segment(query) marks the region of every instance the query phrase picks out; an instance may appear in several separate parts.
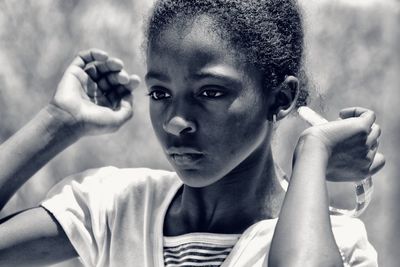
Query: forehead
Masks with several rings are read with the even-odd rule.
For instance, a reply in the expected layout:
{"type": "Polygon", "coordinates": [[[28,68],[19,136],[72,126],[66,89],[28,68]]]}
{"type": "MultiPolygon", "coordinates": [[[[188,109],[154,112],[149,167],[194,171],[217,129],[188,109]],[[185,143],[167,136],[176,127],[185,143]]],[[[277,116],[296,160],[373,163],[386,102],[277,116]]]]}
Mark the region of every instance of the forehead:
{"type": "Polygon", "coordinates": [[[229,43],[218,31],[218,27],[213,19],[206,15],[199,16],[194,19],[185,19],[181,21],[177,20],[160,32],[156,39],[149,43],[147,54],[147,60],[148,66],[155,65],[151,63],[157,63],[162,58],[168,57],[184,63],[189,61],[194,62],[198,65],[203,65],[215,61],[220,61],[230,64],[236,64],[239,68],[239,55],[231,47],[229,43]]]}

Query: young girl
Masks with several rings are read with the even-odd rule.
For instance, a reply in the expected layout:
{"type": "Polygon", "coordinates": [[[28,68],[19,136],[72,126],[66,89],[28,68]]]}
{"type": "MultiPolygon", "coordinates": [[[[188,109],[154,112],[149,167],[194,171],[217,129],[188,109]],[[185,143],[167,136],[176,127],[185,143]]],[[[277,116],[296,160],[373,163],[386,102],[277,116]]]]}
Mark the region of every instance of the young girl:
{"type": "MultiPolygon", "coordinates": [[[[78,256],[86,266],[371,266],[377,266],[376,252],[368,242],[363,224],[359,220],[329,215],[326,181],[354,181],[376,173],[384,164],[384,157],[377,152],[380,131],[372,111],[361,108],[342,109],[338,120],[310,128],[302,133],[294,153],[293,168],[288,191],[284,192],[277,179],[285,175],[275,168],[270,145],[274,124],[305,102],[305,76],[302,69],[303,31],[299,9],[296,1],[249,0],[205,0],[199,1],[161,0],[156,3],[148,25],[146,43],[147,65],[146,83],[149,91],[151,122],[164,152],[176,172],[147,169],[120,169],[109,167],[86,171],[66,179],[55,187],[41,205],[3,219],[0,228],[0,266],[43,265],[78,256]]],[[[138,77],[126,73],[120,60],[109,56],[103,51],[93,49],[80,53],[66,71],[51,102],[27,125],[0,147],[0,207],[4,206],[7,201],[26,180],[58,153],[82,137],[116,130],[132,116],[132,91],[138,84],[138,77]]]]}

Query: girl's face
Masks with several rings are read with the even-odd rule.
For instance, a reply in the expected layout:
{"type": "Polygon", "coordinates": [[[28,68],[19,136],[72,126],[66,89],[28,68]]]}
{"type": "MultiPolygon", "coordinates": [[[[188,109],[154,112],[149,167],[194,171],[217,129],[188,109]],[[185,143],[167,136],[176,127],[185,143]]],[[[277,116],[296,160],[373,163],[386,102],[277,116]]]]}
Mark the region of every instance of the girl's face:
{"type": "Polygon", "coordinates": [[[217,35],[212,33],[212,20],[207,17],[200,17],[192,24],[183,28],[176,25],[168,26],[161,34],[158,39],[149,45],[147,57],[148,72],[146,76],[146,81],[150,96],[150,114],[153,127],[157,136],[168,159],[185,184],[194,187],[203,187],[214,183],[233,171],[239,171],[245,169],[259,151],[264,149],[271,130],[268,121],[268,108],[262,95],[262,85],[261,75],[258,71],[239,62],[227,43],[217,35]]]}

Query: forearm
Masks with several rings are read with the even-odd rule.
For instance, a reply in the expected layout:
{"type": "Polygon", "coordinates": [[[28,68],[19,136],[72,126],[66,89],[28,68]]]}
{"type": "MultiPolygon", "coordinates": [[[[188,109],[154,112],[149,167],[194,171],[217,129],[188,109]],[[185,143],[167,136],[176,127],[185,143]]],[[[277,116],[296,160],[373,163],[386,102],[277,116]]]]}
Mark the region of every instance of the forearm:
{"type": "Polygon", "coordinates": [[[332,233],[328,207],[329,203],[325,178],[326,170],[329,154],[323,146],[304,139],[299,142],[296,152],[296,158],[290,183],[281,211],[272,242],[270,251],[269,262],[269,266],[283,266],[287,267],[298,266],[342,266],[342,260],[332,233]]]}
{"type": "Polygon", "coordinates": [[[0,146],[0,211],[7,202],[20,187],[34,174],[57,154],[77,140],[77,136],[72,130],[75,126],[68,114],[58,109],[51,105],[49,105],[44,108],[25,126],[0,146]]]}

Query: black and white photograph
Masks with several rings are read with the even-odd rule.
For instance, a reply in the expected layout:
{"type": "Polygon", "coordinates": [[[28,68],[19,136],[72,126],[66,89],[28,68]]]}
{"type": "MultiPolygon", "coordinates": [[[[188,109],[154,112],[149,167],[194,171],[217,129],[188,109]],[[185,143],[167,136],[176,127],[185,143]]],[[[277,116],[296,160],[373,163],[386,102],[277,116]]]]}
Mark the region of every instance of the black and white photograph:
{"type": "Polygon", "coordinates": [[[68,267],[400,267],[400,62],[400,0],[97,0],[0,0],[0,267],[39,266],[68,267]]]}

